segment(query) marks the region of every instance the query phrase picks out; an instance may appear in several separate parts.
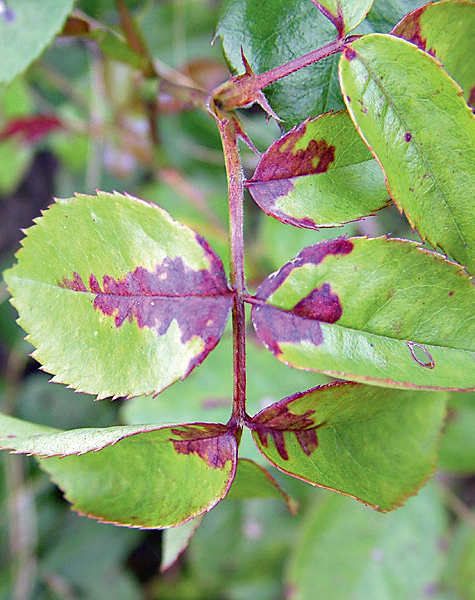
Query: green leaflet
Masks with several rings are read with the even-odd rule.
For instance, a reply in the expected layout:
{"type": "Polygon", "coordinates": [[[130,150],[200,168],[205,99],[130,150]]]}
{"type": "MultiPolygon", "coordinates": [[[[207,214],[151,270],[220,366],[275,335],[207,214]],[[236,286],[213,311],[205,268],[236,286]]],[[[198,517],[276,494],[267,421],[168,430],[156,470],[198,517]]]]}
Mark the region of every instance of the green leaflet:
{"type": "Polygon", "coordinates": [[[262,498],[267,498],[280,499],[285,501],[291,513],[295,515],[298,509],[298,504],[288,496],[288,494],[280,487],[278,483],[267,470],[253,461],[246,458],[238,460],[235,479],[227,497],[228,500],[241,500],[262,498]]]}
{"type": "Polygon", "coordinates": [[[39,2],[35,0],[9,0],[7,4],[9,10],[14,11],[16,17],[10,22],[6,21],[10,19],[0,18],[0,84],[12,81],[14,77],[26,69],[45,49],[53,40],[56,35],[61,29],[68,15],[73,10],[74,0],[43,0],[39,2]]]}
{"type": "Polygon", "coordinates": [[[444,506],[437,489],[429,485],[414,498],[409,499],[403,507],[389,515],[381,515],[338,495],[329,495],[310,512],[302,525],[299,540],[294,546],[286,577],[290,600],[306,600],[313,598],[316,589],[320,597],[334,600],[405,599],[420,600],[427,597],[439,600],[453,598],[451,594],[445,595],[446,586],[440,586],[441,571],[447,551],[441,541],[446,539],[448,526],[444,506]]]}
{"type": "Polygon", "coordinates": [[[451,393],[448,402],[448,413],[439,452],[439,468],[456,474],[469,475],[475,472],[475,437],[473,433],[475,429],[475,393],[451,393]]]}
{"type": "Polygon", "coordinates": [[[18,264],[4,274],[20,317],[19,324],[30,334],[28,338],[37,349],[33,355],[49,373],[55,374],[53,381],[66,383],[78,390],[104,397],[130,396],[157,392],[186,375],[203,360],[219,341],[231,308],[232,300],[221,261],[204,240],[189,228],[176,222],[162,209],[129,196],[99,192],[97,196],[78,195],[75,199],[57,200],[29,230],[18,255],[18,264]]]}
{"type": "Polygon", "coordinates": [[[347,111],[328,113],[314,119],[305,121],[272,144],[261,158],[253,176],[246,184],[253,198],[263,211],[283,222],[299,227],[313,228],[335,226],[372,214],[386,205],[389,200],[382,171],[357,133],[347,111]]]}
{"type": "Polygon", "coordinates": [[[393,36],[374,34],[357,39],[340,59],[340,79],[348,109],[361,134],[379,161],[386,175],[389,192],[397,205],[424,239],[453,257],[471,272],[475,274],[475,205],[473,195],[475,184],[475,117],[461,96],[460,88],[450,78],[435,59],[406,41],[393,36]]]}
{"type": "Polygon", "coordinates": [[[268,407],[252,419],[253,437],[258,447],[267,459],[279,469],[315,485],[332,489],[351,496],[379,510],[386,511],[397,507],[426,482],[436,465],[438,442],[445,414],[446,394],[385,389],[353,383],[338,382],[294,395],[268,407]]]}
{"type": "MultiPolygon", "coordinates": [[[[218,25],[216,35],[222,38],[223,50],[233,72],[242,73],[244,69],[241,56],[241,48],[253,71],[257,74],[264,72],[309,52],[334,40],[336,36],[335,28],[309,0],[290,0],[284,3],[277,0],[228,0],[224,7],[224,11],[218,25]]],[[[264,91],[272,107],[284,122],[284,127],[288,129],[306,119],[309,115],[316,116],[328,110],[338,110],[344,108],[336,75],[337,56],[333,56],[299,71],[268,87],[264,91]]]]}
{"type": "Polygon", "coordinates": [[[321,7],[322,12],[331,20],[337,29],[340,35],[346,34],[356,27],[362,22],[372,6],[374,0],[321,0],[323,1],[312,0],[316,6],[321,7]]]}
{"type": "Polygon", "coordinates": [[[435,4],[429,3],[417,10],[407,15],[392,30],[393,34],[406,39],[437,58],[448,72],[460,85],[464,91],[464,97],[470,105],[475,106],[475,56],[473,50],[475,46],[475,2],[468,0],[446,0],[435,4]]]}
{"type": "Polygon", "coordinates": [[[258,337],[280,360],[293,366],[320,371],[341,378],[390,387],[437,389],[475,389],[475,288],[459,266],[444,259],[441,255],[423,249],[413,242],[384,238],[339,238],[308,247],[279,271],[269,276],[258,288],[252,318],[258,337]]]}
{"type": "Polygon", "coordinates": [[[99,429],[82,429],[63,432],[0,415],[0,447],[41,457],[40,467],[48,472],[78,512],[103,521],[132,527],[157,528],[177,525],[210,509],[226,495],[235,475],[237,446],[234,434],[225,425],[195,424],[156,428],[152,426],[130,426],[99,429]]]}

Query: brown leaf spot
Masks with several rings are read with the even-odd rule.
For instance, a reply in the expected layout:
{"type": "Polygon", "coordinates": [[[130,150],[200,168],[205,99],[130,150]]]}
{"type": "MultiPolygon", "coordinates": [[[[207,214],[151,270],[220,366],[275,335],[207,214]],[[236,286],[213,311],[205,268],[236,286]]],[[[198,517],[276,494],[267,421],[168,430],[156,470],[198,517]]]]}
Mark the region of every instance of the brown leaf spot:
{"type": "Polygon", "coordinates": [[[234,435],[230,429],[224,425],[214,424],[198,424],[184,426],[172,429],[172,433],[177,439],[171,438],[175,451],[179,454],[196,454],[212,468],[224,469],[228,461],[235,460],[236,440],[234,435]]]}

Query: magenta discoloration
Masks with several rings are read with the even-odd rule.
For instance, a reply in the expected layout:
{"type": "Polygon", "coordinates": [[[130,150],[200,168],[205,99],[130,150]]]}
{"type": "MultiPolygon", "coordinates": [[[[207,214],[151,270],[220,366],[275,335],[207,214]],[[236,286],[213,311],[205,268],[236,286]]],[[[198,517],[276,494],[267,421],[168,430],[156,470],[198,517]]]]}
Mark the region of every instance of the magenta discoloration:
{"type": "MultiPolygon", "coordinates": [[[[338,295],[333,293],[329,283],[325,283],[321,287],[311,291],[307,296],[295,305],[290,312],[270,305],[255,305],[252,310],[252,320],[257,335],[261,342],[277,356],[282,353],[279,343],[291,343],[298,344],[305,341],[315,345],[323,344],[323,337],[320,322],[334,323],[342,316],[342,309],[338,295]]],[[[354,246],[351,240],[342,237],[333,240],[329,240],[306,248],[290,262],[285,265],[277,272],[271,275],[259,286],[255,297],[260,300],[266,301],[284,282],[293,270],[306,264],[313,264],[318,265],[327,255],[345,255],[350,253],[354,246]]]]}
{"type": "Polygon", "coordinates": [[[172,434],[178,439],[171,438],[175,451],[179,454],[196,454],[212,468],[224,469],[228,461],[234,461],[236,454],[236,439],[234,434],[226,425],[212,424],[196,424],[183,426],[172,430],[172,434]]]}
{"type": "Polygon", "coordinates": [[[0,140],[6,139],[13,136],[17,136],[21,138],[28,144],[33,144],[51,132],[63,127],[61,122],[55,115],[46,115],[38,114],[19,118],[8,122],[0,133],[0,140]]]}
{"type": "Polygon", "coordinates": [[[314,319],[329,323],[333,323],[340,319],[342,312],[342,308],[337,294],[332,293],[330,284],[324,283],[321,287],[314,290],[294,306],[292,312],[297,315],[310,319],[314,319]]]}
{"type": "Polygon", "coordinates": [[[305,134],[307,129],[308,121],[305,122],[294,128],[272,144],[263,156],[257,166],[254,174],[249,183],[284,179],[300,176],[326,172],[335,157],[335,147],[323,139],[317,140],[311,139],[306,148],[294,149],[305,134]]]}
{"type": "Polygon", "coordinates": [[[412,134],[408,132],[407,131],[404,135],[404,139],[406,142],[410,142],[412,138],[412,134]]]}
{"type": "Polygon", "coordinates": [[[289,460],[289,455],[286,447],[285,436],[286,432],[295,434],[297,440],[304,453],[308,456],[318,448],[318,440],[316,430],[324,424],[316,424],[314,419],[311,418],[314,413],[311,409],[301,415],[293,414],[288,408],[288,404],[295,399],[298,395],[281,401],[269,407],[254,417],[249,424],[249,427],[256,432],[262,445],[267,449],[269,445],[269,437],[271,437],[279,454],[283,460],[289,460]]]}
{"type": "Polygon", "coordinates": [[[351,47],[347,46],[344,51],[343,54],[344,58],[349,61],[351,61],[357,58],[357,54],[351,47]]]}
{"type": "Polygon", "coordinates": [[[468,103],[470,106],[475,108],[475,86],[471,88],[469,98],[468,103]]]}
{"type": "MultiPolygon", "coordinates": [[[[427,47],[427,39],[423,37],[420,19],[422,15],[430,4],[426,4],[426,5],[410,13],[394,27],[391,33],[399,37],[403,38],[419,47],[421,50],[426,51],[427,47]]],[[[435,56],[435,52],[432,47],[428,52],[434,56],[435,56]]]]}
{"type": "Polygon", "coordinates": [[[298,344],[304,342],[308,342],[316,346],[323,344],[323,335],[319,321],[307,319],[268,305],[270,306],[254,306],[252,312],[252,320],[257,335],[260,341],[270,350],[276,355],[283,354],[279,343],[291,343],[298,344]]]}
{"type": "Polygon", "coordinates": [[[113,316],[115,326],[120,328],[127,319],[131,322],[135,320],[140,329],[146,327],[154,330],[158,336],[164,335],[175,319],[181,331],[181,340],[184,345],[194,337],[199,336],[204,342],[204,350],[190,361],[186,374],[199,364],[216,345],[221,336],[232,306],[233,298],[220,260],[211,255],[210,270],[203,269],[196,271],[185,265],[181,257],[172,259],[168,257],[151,272],[142,267],[138,267],[120,280],[104,274],[102,287],[94,274],[90,275],[87,289],[79,274],[75,272],[72,279],[63,278],[59,285],[64,288],[79,292],[90,292],[95,294],[94,308],[108,316],[113,316]]]}
{"type": "Polygon", "coordinates": [[[304,176],[320,174],[326,172],[334,161],[336,148],[324,139],[310,139],[305,148],[295,149],[305,135],[310,121],[308,120],[290,131],[272,144],[262,157],[253,176],[246,184],[253,198],[263,211],[274,216],[280,220],[297,226],[314,228],[316,224],[310,219],[295,219],[279,210],[276,205],[278,198],[288,196],[294,188],[295,179],[304,176]]]}

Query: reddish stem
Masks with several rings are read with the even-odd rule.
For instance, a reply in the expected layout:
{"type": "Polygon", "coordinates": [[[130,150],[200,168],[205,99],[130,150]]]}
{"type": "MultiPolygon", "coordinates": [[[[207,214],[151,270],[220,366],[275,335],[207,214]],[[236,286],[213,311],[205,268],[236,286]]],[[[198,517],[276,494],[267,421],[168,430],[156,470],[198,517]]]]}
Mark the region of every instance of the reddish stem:
{"type": "Polygon", "coordinates": [[[258,88],[261,89],[294,72],[321,60],[336,53],[343,51],[345,44],[343,40],[337,39],[332,42],[284,64],[266,72],[256,76],[256,83],[258,88]]]}
{"type": "Polygon", "coordinates": [[[245,311],[244,298],[246,294],[244,274],[243,204],[244,178],[238,148],[238,137],[240,128],[235,117],[230,115],[227,119],[217,119],[222,141],[228,182],[229,206],[230,251],[230,283],[234,292],[233,321],[233,360],[234,382],[233,413],[229,423],[242,427],[246,414],[245,408],[246,396],[245,311]]]}

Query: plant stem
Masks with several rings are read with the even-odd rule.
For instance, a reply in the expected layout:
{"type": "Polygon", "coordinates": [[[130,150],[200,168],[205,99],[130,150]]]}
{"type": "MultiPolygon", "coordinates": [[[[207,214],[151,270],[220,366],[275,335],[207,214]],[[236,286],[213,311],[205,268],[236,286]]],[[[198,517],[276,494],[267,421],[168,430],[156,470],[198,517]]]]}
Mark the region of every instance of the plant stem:
{"type": "Polygon", "coordinates": [[[256,84],[258,88],[262,90],[263,88],[292,73],[341,51],[346,47],[344,41],[340,39],[336,39],[328,44],[323,46],[284,64],[266,72],[256,76],[256,84]]]}
{"type": "Polygon", "coordinates": [[[227,175],[229,203],[230,257],[230,278],[231,286],[234,292],[233,321],[233,362],[234,380],[233,413],[229,424],[233,424],[242,427],[246,415],[245,408],[246,395],[245,312],[244,297],[246,293],[245,287],[244,270],[243,208],[244,178],[239,155],[238,139],[239,126],[234,115],[229,115],[229,118],[217,119],[222,141],[227,175]]]}

